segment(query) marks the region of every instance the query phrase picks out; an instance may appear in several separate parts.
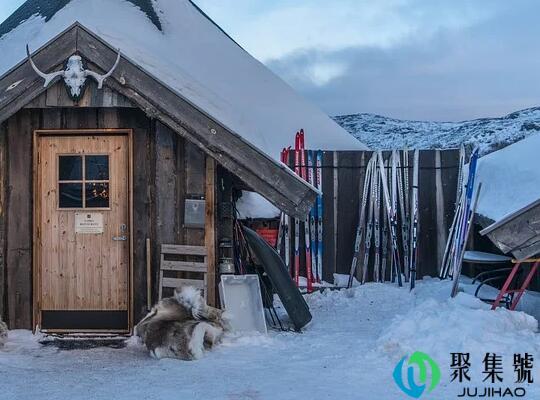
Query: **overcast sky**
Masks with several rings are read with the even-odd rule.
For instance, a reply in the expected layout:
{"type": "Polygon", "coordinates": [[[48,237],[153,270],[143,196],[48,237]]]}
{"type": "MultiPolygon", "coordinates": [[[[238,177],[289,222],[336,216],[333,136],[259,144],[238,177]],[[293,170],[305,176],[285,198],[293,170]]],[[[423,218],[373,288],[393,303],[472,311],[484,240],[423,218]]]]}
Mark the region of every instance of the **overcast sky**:
{"type": "MultiPolygon", "coordinates": [[[[233,0],[196,0],[197,4],[246,49],[303,94],[330,114],[369,112],[405,119],[458,120],[489,116],[499,116],[523,108],[540,105],[540,23],[540,1],[534,0],[233,0]]],[[[0,21],[24,1],[19,0],[0,0],[0,21]]]]}

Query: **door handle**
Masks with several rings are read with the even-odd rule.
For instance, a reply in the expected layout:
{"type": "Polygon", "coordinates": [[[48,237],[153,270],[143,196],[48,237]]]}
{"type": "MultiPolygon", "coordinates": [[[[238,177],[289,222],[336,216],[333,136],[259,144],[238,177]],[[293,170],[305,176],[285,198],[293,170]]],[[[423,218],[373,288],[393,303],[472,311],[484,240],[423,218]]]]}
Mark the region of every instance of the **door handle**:
{"type": "Polygon", "coordinates": [[[127,241],[128,239],[127,234],[126,236],[127,229],[127,225],[125,224],[121,224],[120,227],[120,236],[113,236],[112,240],[115,241],[127,241]]]}
{"type": "Polygon", "coordinates": [[[124,235],[122,236],[115,236],[111,239],[114,241],[127,241],[128,239],[128,237],[124,235]]]}

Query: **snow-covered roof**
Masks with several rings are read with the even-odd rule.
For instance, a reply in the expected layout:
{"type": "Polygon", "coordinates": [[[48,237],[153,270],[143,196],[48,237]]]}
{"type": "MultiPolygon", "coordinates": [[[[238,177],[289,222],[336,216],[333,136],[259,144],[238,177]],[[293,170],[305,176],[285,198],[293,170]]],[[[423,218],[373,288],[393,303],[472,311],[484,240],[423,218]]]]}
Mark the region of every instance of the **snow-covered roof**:
{"type": "Polygon", "coordinates": [[[29,0],[18,10],[18,14],[0,25],[0,76],[25,58],[25,43],[29,44],[31,49],[37,49],[62,32],[76,21],[81,23],[112,45],[121,49],[124,55],[183,97],[228,128],[277,160],[282,148],[292,144],[295,132],[301,128],[306,130],[306,147],[329,150],[366,149],[363,145],[340,127],[324,113],[299,95],[295,91],[239,46],[189,0],[54,0],[46,2],[47,7],[37,0],[29,0]]]}
{"type": "Polygon", "coordinates": [[[482,186],[477,213],[496,222],[502,219],[506,216],[527,206],[540,198],[540,169],[538,165],[538,157],[540,146],[540,134],[536,134],[530,137],[498,151],[483,157],[479,160],[477,175],[477,182],[482,182],[482,186]]]}

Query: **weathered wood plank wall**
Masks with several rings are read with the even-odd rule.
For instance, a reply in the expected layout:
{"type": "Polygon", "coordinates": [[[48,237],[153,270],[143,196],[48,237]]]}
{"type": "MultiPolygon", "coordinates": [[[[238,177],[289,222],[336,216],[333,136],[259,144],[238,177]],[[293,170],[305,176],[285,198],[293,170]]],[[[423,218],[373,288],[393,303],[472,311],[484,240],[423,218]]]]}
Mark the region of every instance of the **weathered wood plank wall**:
{"type": "MultiPolygon", "coordinates": [[[[153,276],[157,277],[159,248],[162,243],[205,245],[204,229],[187,228],[183,226],[184,200],[188,197],[204,198],[207,191],[205,186],[206,168],[206,155],[195,146],[190,144],[164,125],[149,118],[138,108],[25,108],[0,125],[0,312],[12,328],[31,328],[32,316],[32,229],[33,208],[32,177],[32,132],[37,129],[77,129],[130,128],[134,130],[133,139],[134,172],[133,177],[133,229],[134,309],[135,321],[139,320],[147,310],[146,238],[152,239],[153,276]]],[[[153,293],[157,293],[157,279],[153,280],[153,293]]]]}
{"type": "MultiPolygon", "coordinates": [[[[324,151],[323,156],[323,168],[322,175],[324,211],[323,252],[323,279],[333,282],[333,273],[348,274],[351,266],[355,236],[359,215],[359,206],[364,184],[367,163],[372,155],[372,151],[324,151]]],[[[459,156],[459,150],[420,150],[419,189],[419,218],[420,222],[418,276],[437,276],[438,266],[443,254],[447,235],[452,219],[455,203],[459,156]]],[[[413,151],[409,151],[409,181],[412,186],[413,151]]],[[[372,280],[373,257],[370,258],[368,278],[372,280]]],[[[291,227],[291,249],[294,249],[294,226],[291,227]]],[[[383,219],[386,215],[381,204],[381,233],[383,226],[383,219]]],[[[294,158],[291,154],[289,161],[290,167],[294,166],[294,158]]],[[[301,244],[303,247],[303,224],[301,224],[301,244]]],[[[390,152],[383,152],[385,159],[390,158],[390,152]]],[[[387,274],[390,267],[388,263],[387,274]]]]}
{"type": "Polygon", "coordinates": [[[7,288],[16,288],[7,292],[9,327],[31,327],[32,313],[32,241],[33,234],[32,223],[32,131],[39,128],[39,116],[25,109],[8,120],[7,143],[8,152],[7,169],[8,173],[7,218],[6,230],[7,244],[6,260],[7,272],[7,288]]]}

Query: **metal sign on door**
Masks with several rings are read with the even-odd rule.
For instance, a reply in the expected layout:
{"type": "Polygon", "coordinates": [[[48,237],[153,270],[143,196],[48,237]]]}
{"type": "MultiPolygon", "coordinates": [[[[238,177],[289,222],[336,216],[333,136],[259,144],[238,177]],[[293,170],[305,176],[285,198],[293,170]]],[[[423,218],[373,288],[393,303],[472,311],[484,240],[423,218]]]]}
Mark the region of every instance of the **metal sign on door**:
{"type": "Polygon", "coordinates": [[[103,213],[75,213],[75,232],[78,234],[103,234],[104,230],[103,217],[103,213]]]}

